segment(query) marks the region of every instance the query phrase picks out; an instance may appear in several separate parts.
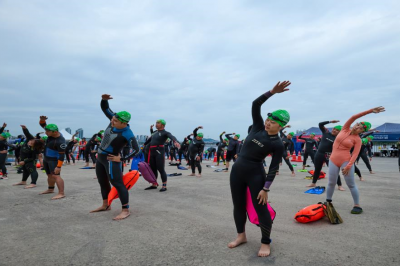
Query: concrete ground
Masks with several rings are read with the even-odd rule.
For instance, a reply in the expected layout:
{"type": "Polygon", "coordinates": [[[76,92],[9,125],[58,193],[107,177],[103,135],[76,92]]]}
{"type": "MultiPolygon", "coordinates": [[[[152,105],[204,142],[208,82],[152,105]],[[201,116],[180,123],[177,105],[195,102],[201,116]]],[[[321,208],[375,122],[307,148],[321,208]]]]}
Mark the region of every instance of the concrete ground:
{"type": "MultiPolygon", "coordinates": [[[[131,218],[118,222],[111,219],[120,212],[120,201],[115,199],[110,212],[88,214],[91,210],[101,205],[101,196],[94,170],[81,170],[82,162],[74,166],[64,166],[62,172],[65,182],[67,198],[60,200],[49,200],[53,195],[37,195],[47,187],[47,177],[41,171],[37,188],[31,189],[13,186],[22,177],[10,166],[9,180],[0,180],[0,265],[271,265],[400,265],[399,249],[400,245],[399,198],[400,177],[396,158],[373,158],[372,165],[376,174],[370,175],[361,161],[359,166],[366,181],[357,181],[364,213],[360,215],[351,215],[352,199],[348,188],[343,192],[336,190],[333,203],[345,222],[341,225],[331,225],[326,218],[310,224],[299,224],[293,218],[296,212],[306,206],[325,200],[326,194],[318,195],[305,194],[306,186],[311,181],[303,179],[307,173],[296,173],[296,177],[291,177],[286,165],[281,166],[281,174],[277,176],[269,194],[270,203],[277,212],[271,237],[273,241],[271,257],[258,259],[257,254],[260,244],[260,228],[247,222],[248,243],[232,250],[226,244],[237,236],[232,214],[232,206],[228,173],[217,173],[203,164],[203,177],[187,177],[188,171],[182,171],[167,165],[167,173],[182,172],[184,176],[170,177],[167,193],[161,193],[157,190],[143,191],[149,185],[141,178],[130,191],[131,218]]],[[[327,185],[327,179],[319,180],[318,185],[327,185]]]]}

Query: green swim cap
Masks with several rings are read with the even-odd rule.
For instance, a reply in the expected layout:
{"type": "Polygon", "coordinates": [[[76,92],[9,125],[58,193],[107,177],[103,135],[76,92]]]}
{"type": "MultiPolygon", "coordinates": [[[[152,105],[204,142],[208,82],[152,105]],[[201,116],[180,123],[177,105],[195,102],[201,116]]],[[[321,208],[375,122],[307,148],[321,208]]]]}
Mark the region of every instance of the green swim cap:
{"type": "Polygon", "coordinates": [[[97,141],[101,141],[102,139],[99,137],[96,138],[97,141]]]}
{"type": "Polygon", "coordinates": [[[54,124],[49,124],[45,126],[45,130],[48,131],[53,131],[51,132],[58,131],[58,126],[54,124]]]}
{"type": "Polygon", "coordinates": [[[203,133],[197,133],[197,136],[203,138],[204,134],[203,136],[203,133]]]}
{"type": "Polygon", "coordinates": [[[365,138],[362,139],[362,144],[365,145],[368,143],[368,140],[365,138]]]}
{"type": "Polygon", "coordinates": [[[343,130],[342,129],[342,126],[340,125],[338,125],[333,128],[339,131],[343,130]]]}
{"type": "Polygon", "coordinates": [[[100,129],[99,134],[102,134],[106,131],[102,130],[101,130],[100,129]]]}
{"type": "Polygon", "coordinates": [[[276,122],[281,126],[283,127],[284,126],[289,122],[290,118],[290,117],[289,113],[285,110],[280,109],[268,114],[268,118],[276,122]]]}
{"type": "Polygon", "coordinates": [[[48,136],[42,136],[41,139],[45,141],[48,139],[48,136]]]}
{"type": "Polygon", "coordinates": [[[156,122],[160,123],[165,126],[166,125],[166,121],[164,119],[160,119],[156,121],[156,122]]]}
{"type": "Polygon", "coordinates": [[[7,139],[9,136],[9,134],[6,134],[9,132],[4,132],[0,134],[2,136],[7,139]]]}
{"type": "Polygon", "coordinates": [[[312,135],[315,136],[316,134],[315,133],[311,133],[310,136],[312,135]]]}
{"type": "Polygon", "coordinates": [[[131,114],[125,111],[121,111],[117,113],[115,114],[117,115],[115,115],[118,120],[123,123],[127,123],[129,122],[131,118],[131,114]]]}
{"type": "Polygon", "coordinates": [[[361,123],[364,127],[364,130],[365,132],[371,129],[371,125],[372,127],[371,123],[367,122],[363,121],[365,122],[361,122],[361,123]]]}
{"type": "Polygon", "coordinates": [[[296,134],[294,132],[290,132],[288,135],[294,136],[296,134]]]}
{"type": "Polygon", "coordinates": [[[371,136],[366,137],[369,138],[371,140],[375,139],[373,138],[375,137],[371,135],[371,136]]]}
{"type": "Polygon", "coordinates": [[[239,139],[240,138],[240,134],[236,134],[235,136],[239,139]]]}
{"type": "Polygon", "coordinates": [[[80,140],[80,138],[75,138],[75,139],[78,143],[80,140]]]}
{"type": "Polygon", "coordinates": [[[227,142],[229,141],[227,138],[223,139],[227,142]]]}

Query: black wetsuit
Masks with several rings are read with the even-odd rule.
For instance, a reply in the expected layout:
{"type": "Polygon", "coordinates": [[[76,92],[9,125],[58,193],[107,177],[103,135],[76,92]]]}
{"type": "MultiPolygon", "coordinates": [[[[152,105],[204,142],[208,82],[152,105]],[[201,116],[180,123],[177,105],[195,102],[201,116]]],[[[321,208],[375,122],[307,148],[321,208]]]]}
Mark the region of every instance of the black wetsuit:
{"type": "Polygon", "coordinates": [[[177,159],[176,154],[178,149],[175,146],[172,140],[171,142],[170,140],[169,145],[169,149],[170,157],[171,161],[175,160],[176,161],[177,159]]]}
{"type": "Polygon", "coordinates": [[[288,155],[293,154],[294,150],[294,144],[292,140],[290,138],[290,141],[284,133],[283,134],[283,130],[284,129],[280,130],[280,136],[284,145],[285,151],[287,151],[283,153],[282,158],[288,166],[293,173],[294,169],[291,163],[287,157],[288,155]]]}
{"type": "MultiPolygon", "coordinates": [[[[332,152],[333,144],[337,136],[333,136],[331,132],[327,129],[326,130],[325,125],[331,123],[328,121],[326,121],[324,122],[319,123],[319,127],[322,133],[322,136],[320,144],[316,153],[315,152],[314,161],[314,167],[315,167],[312,184],[313,183],[314,185],[318,181],[323,165],[324,161],[328,167],[329,165],[329,158],[332,152]]],[[[338,186],[342,186],[340,175],[339,175],[337,180],[337,184],[338,186]]]]}
{"type": "Polygon", "coordinates": [[[232,134],[226,134],[225,136],[227,137],[229,141],[227,149],[226,160],[228,162],[230,162],[233,158],[233,161],[236,161],[235,156],[236,155],[238,154],[239,150],[239,141],[231,137],[232,134]]]}
{"type": "MultiPolygon", "coordinates": [[[[367,148],[366,150],[367,145],[362,144],[360,151],[357,158],[357,164],[360,158],[361,158],[366,165],[369,171],[371,172],[372,170],[372,168],[367,155],[367,148]]],[[[373,132],[369,132],[360,135],[361,138],[365,138],[373,134],[373,132]]]]}
{"type": "Polygon", "coordinates": [[[75,162],[75,158],[72,152],[73,152],[73,148],[76,143],[72,140],[67,144],[65,151],[66,155],[66,159],[68,163],[70,163],[71,158],[74,164],[75,162]]]}
{"type": "Polygon", "coordinates": [[[204,143],[203,139],[199,140],[196,139],[197,135],[198,128],[196,128],[193,132],[194,136],[189,146],[189,154],[191,165],[191,169],[193,174],[195,173],[195,169],[197,166],[199,173],[200,175],[202,171],[202,169],[200,162],[200,161],[203,155],[205,143],[204,143]],[[200,156],[200,160],[195,159],[200,156]]]}
{"type": "Polygon", "coordinates": [[[255,100],[252,105],[252,110],[253,126],[245,141],[241,152],[235,164],[233,165],[230,177],[230,183],[234,209],[234,218],[238,234],[245,232],[245,225],[247,217],[246,212],[246,199],[247,187],[249,188],[253,205],[257,213],[262,234],[261,242],[265,244],[270,244],[270,235],[272,226],[272,222],[270,214],[266,205],[258,204],[257,196],[264,187],[269,188],[272,183],[279,168],[280,159],[284,151],[284,146],[281,139],[278,135],[269,135],[265,130],[264,121],[261,115],[261,106],[272,94],[267,92],[255,100]],[[273,154],[268,174],[266,174],[262,162],[269,154],[273,154]]]}
{"type": "MultiPolygon", "coordinates": [[[[139,153],[139,148],[135,137],[130,128],[129,124],[123,129],[113,128],[110,122],[104,133],[103,139],[98,149],[98,157],[96,163],[96,174],[101,188],[101,192],[103,200],[108,200],[108,195],[111,189],[110,182],[117,190],[122,205],[124,206],[129,203],[129,196],[128,191],[123,182],[123,175],[122,170],[123,162],[139,153]],[[107,158],[108,154],[116,156],[120,155],[123,149],[123,148],[128,145],[132,148],[131,152],[124,157],[122,157],[120,162],[109,161],[107,158]]],[[[107,100],[101,100],[101,109],[109,120],[111,120],[115,114],[110,108],[107,100]]]]}
{"type": "Polygon", "coordinates": [[[179,150],[178,151],[178,158],[181,164],[182,156],[183,155],[186,161],[188,161],[187,156],[188,147],[189,147],[188,141],[189,141],[187,137],[183,140],[183,141],[179,150]]]}
{"type": "Polygon", "coordinates": [[[299,139],[301,139],[305,141],[305,148],[303,165],[306,165],[306,163],[308,156],[310,156],[313,163],[314,163],[314,145],[318,150],[318,144],[316,140],[315,139],[307,138],[303,138],[302,135],[303,135],[302,133],[299,137],[299,139]]]}
{"type": "Polygon", "coordinates": [[[220,138],[220,142],[219,142],[217,150],[217,163],[219,164],[221,158],[223,161],[225,165],[225,159],[224,155],[225,149],[227,146],[227,144],[223,142],[222,135],[224,134],[222,134],[218,137],[220,138]]]}
{"type": "Polygon", "coordinates": [[[38,155],[41,151],[36,151],[31,147],[27,143],[34,138],[27,129],[23,129],[23,132],[27,139],[26,139],[25,143],[21,146],[20,155],[21,162],[24,162],[24,165],[22,167],[23,174],[22,179],[22,181],[26,182],[29,176],[31,176],[31,184],[36,184],[38,178],[38,174],[36,168],[36,163],[38,155]]]}
{"type": "Polygon", "coordinates": [[[151,135],[148,139],[145,144],[146,145],[150,142],[150,148],[148,158],[149,163],[152,170],[157,179],[158,175],[157,171],[160,172],[161,178],[163,183],[167,183],[167,175],[165,171],[165,143],[168,138],[175,142],[179,143],[175,137],[169,132],[164,130],[158,130],[151,135]]]}
{"type": "MultiPolygon", "coordinates": [[[[7,176],[7,170],[6,165],[7,153],[0,153],[0,169],[2,172],[3,176],[7,176]]],[[[0,151],[8,151],[8,147],[9,147],[7,140],[6,139],[2,141],[0,141],[0,151]]],[[[4,127],[1,127],[0,130],[0,134],[3,133],[4,129],[4,127]]]]}
{"type": "Polygon", "coordinates": [[[207,149],[208,153],[208,155],[207,159],[210,160],[213,156],[216,151],[217,150],[213,147],[211,147],[207,149]]]}
{"type": "Polygon", "coordinates": [[[89,155],[91,158],[94,165],[96,162],[96,158],[95,153],[91,152],[95,150],[95,147],[98,143],[96,139],[99,137],[101,138],[103,136],[99,133],[95,133],[87,143],[85,149],[85,157],[86,163],[89,163],[89,155]]]}
{"type": "MultiPolygon", "coordinates": [[[[47,138],[45,147],[44,152],[43,167],[46,172],[47,175],[53,174],[54,176],[54,171],[56,167],[61,168],[63,164],[65,157],[65,150],[66,146],[64,137],[60,134],[60,136],[55,138],[50,136],[47,138]]],[[[40,125],[45,129],[46,125],[46,121],[40,121],[40,125]]],[[[54,187],[49,187],[49,189],[54,189],[54,187]]]]}

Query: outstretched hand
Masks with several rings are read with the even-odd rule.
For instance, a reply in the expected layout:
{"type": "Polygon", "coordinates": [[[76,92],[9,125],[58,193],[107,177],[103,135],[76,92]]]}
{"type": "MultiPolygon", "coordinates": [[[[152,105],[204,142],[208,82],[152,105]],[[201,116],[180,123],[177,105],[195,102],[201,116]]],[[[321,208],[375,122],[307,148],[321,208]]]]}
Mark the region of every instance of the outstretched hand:
{"type": "Polygon", "coordinates": [[[22,129],[26,129],[26,126],[24,125],[20,125],[22,129]]]}
{"type": "Polygon", "coordinates": [[[331,123],[337,123],[341,121],[338,120],[332,120],[331,123]]]}
{"type": "Polygon", "coordinates": [[[2,127],[4,128],[8,125],[4,122],[2,127]]]}
{"type": "Polygon", "coordinates": [[[277,93],[281,93],[290,90],[287,87],[292,84],[291,83],[290,81],[284,81],[281,83],[282,82],[278,82],[270,92],[273,94],[277,93]]]}
{"type": "Polygon", "coordinates": [[[110,96],[112,95],[104,94],[102,96],[102,100],[107,100],[114,99],[110,96]]]}
{"type": "Polygon", "coordinates": [[[373,108],[373,113],[378,113],[386,111],[385,110],[385,108],[381,106],[373,108]]]}
{"type": "Polygon", "coordinates": [[[40,120],[44,120],[44,121],[48,119],[48,117],[46,116],[40,116],[40,120]]]}
{"type": "Polygon", "coordinates": [[[203,129],[203,127],[201,126],[199,126],[198,129],[203,129]]]}

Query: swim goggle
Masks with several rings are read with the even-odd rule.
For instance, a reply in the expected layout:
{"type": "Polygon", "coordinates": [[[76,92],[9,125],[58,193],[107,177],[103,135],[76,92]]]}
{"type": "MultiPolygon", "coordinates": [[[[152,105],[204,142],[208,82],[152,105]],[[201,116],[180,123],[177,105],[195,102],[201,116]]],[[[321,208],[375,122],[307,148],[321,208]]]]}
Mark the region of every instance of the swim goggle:
{"type": "Polygon", "coordinates": [[[127,121],[123,118],[121,117],[117,114],[113,115],[119,120],[122,122],[129,123],[129,121],[127,121]]]}
{"type": "Polygon", "coordinates": [[[274,120],[281,121],[279,122],[286,123],[286,122],[281,120],[279,117],[275,116],[271,113],[269,113],[267,114],[268,118],[272,118],[274,120]]]}

